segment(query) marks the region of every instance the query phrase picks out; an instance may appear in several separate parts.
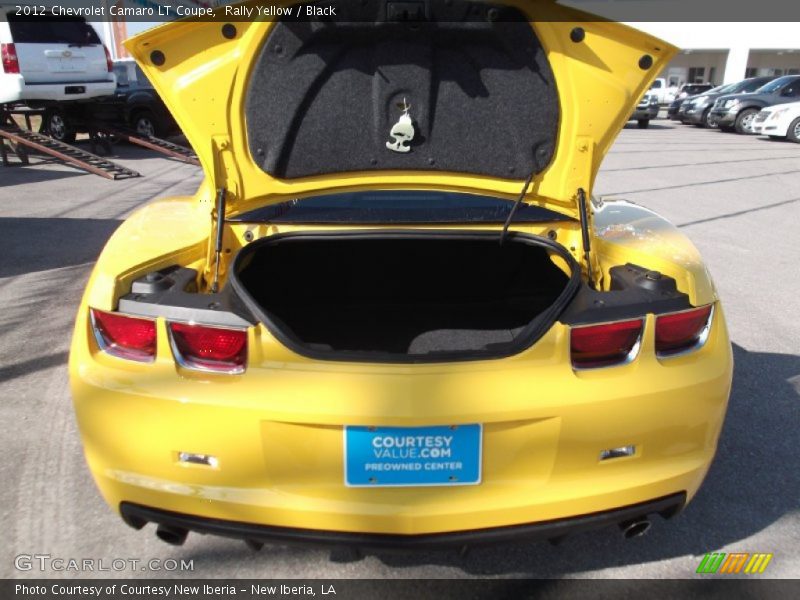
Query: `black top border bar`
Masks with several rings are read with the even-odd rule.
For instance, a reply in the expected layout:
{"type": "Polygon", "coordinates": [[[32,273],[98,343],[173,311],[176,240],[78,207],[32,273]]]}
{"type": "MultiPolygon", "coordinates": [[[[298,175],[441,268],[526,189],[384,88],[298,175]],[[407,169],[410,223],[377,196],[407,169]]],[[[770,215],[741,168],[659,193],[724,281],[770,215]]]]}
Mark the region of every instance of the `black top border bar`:
{"type": "MultiPolygon", "coordinates": [[[[361,4],[362,0],[323,0],[286,6],[277,0],[260,0],[244,3],[235,3],[222,0],[38,0],[3,0],[0,4],[0,21],[6,21],[8,17],[35,21],[56,17],[81,16],[92,22],[126,21],[158,23],[183,18],[214,22],[239,22],[270,21],[281,18],[299,21],[324,21],[334,19],[340,22],[351,20],[343,13],[349,2],[361,4]],[[317,10],[308,10],[309,5],[317,10]]],[[[800,22],[800,3],[796,0],[710,0],[575,0],[558,0],[558,4],[578,9],[595,16],[587,20],[634,22],[704,22],[713,23],[736,22],[765,23],[772,22],[800,22]]],[[[393,12],[414,12],[415,7],[448,0],[363,0],[378,5],[386,5],[386,13],[394,5],[393,12]]],[[[554,20],[544,14],[538,21],[554,20]]],[[[412,15],[408,20],[416,20],[412,15]]]]}

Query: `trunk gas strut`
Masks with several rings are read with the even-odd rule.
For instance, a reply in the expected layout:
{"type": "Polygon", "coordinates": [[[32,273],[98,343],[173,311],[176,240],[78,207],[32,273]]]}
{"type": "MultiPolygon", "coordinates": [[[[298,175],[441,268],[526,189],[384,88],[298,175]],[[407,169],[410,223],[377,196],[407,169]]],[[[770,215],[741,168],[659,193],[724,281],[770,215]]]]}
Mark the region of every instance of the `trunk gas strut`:
{"type": "MultiPolygon", "coordinates": [[[[586,201],[586,196],[584,188],[579,188],[577,194],[578,198],[580,222],[584,257],[587,267],[588,286],[594,290],[594,283],[590,255],[590,239],[586,201]]],[[[510,211],[502,229],[499,242],[502,245],[513,217],[527,192],[535,172],[531,172],[526,180],[519,196],[510,211]]]]}
{"type": "Polygon", "coordinates": [[[217,190],[216,205],[217,222],[216,226],[215,255],[215,265],[214,276],[211,288],[211,293],[217,293],[219,286],[219,272],[221,255],[223,243],[224,226],[225,218],[226,190],[223,186],[217,190]]]}
{"type": "Polygon", "coordinates": [[[584,257],[587,267],[587,272],[588,284],[590,288],[594,289],[594,285],[590,255],[590,239],[588,219],[588,213],[586,203],[586,196],[584,188],[578,188],[578,195],[579,210],[583,249],[584,253],[584,257]]]}
{"type": "MultiPolygon", "coordinates": [[[[587,267],[588,286],[594,290],[594,283],[590,255],[591,248],[585,190],[582,188],[578,188],[578,199],[581,231],[584,256],[587,267]]],[[[531,172],[525,182],[522,190],[518,198],[514,204],[504,224],[500,237],[500,244],[502,245],[513,217],[517,210],[527,191],[535,172],[531,172]]]]}

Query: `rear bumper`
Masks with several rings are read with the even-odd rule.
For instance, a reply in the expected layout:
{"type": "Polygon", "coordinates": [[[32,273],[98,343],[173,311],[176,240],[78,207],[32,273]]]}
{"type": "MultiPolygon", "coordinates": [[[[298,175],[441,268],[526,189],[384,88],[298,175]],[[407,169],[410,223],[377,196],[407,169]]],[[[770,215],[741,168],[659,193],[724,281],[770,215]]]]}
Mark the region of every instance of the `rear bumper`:
{"type": "Polygon", "coordinates": [[[731,349],[721,309],[716,314],[706,345],[696,352],[661,362],[654,356],[654,317],[648,315],[640,356],[626,366],[575,373],[566,354],[567,328],[558,324],[528,351],[507,359],[446,365],[366,365],[315,361],[293,356],[268,339],[266,330],[251,331],[251,348],[266,347],[265,356],[253,355],[247,374],[233,378],[186,377],[176,373],[163,322],[159,321],[159,357],[150,365],[126,364],[93,350],[82,308],[70,359],[71,384],[87,462],[108,505],[117,508],[131,504],[203,520],[226,521],[258,527],[397,536],[428,535],[546,523],[629,507],[680,493],[690,500],[700,486],[713,459],[728,400],[732,371],[731,349]],[[343,425],[411,426],[483,423],[481,484],[449,487],[347,487],[343,479],[343,425]],[[218,464],[213,467],[178,463],[179,451],[215,456],[218,464]],[[634,455],[601,462],[600,450],[635,444],[634,455]]]}
{"type": "Polygon", "coordinates": [[[351,546],[360,549],[383,550],[443,550],[522,541],[557,540],[576,533],[618,525],[657,514],[667,519],[677,515],[686,504],[686,493],[678,493],[669,496],[612,510],[599,512],[563,519],[511,526],[428,534],[402,535],[345,532],[256,525],[229,520],[207,518],[161,510],[125,502],[119,508],[124,522],[138,530],[148,522],[192,532],[265,543],[296,543],[327,547],[351,546]]]}
{"type": "Polygon", "coordinates": [[[656,119],[658,115],[659,111],[659,105],[650,105],[646,107],[637,107],[631,116],[631,120],[650,119],[656,119]]]}
{"type": "Polygon", "coordinates": [[[2,86],[0,86],[0,104],[27,101],[67,101],[82,100],[111,95],[115,93],[116,85],[114,80],[107,81],[81,82],[38,83],[34,84],[26,83],[23,76],[12,76],[6,75],[2,77],[2,86]]]}

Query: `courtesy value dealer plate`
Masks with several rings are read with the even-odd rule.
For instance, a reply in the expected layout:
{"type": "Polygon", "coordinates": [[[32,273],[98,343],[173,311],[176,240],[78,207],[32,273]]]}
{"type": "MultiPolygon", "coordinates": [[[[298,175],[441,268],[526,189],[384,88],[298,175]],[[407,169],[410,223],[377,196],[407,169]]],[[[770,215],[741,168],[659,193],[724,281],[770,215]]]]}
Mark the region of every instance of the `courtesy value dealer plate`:
{"type": "Polygon", "coordinates": [[[348,426],[344,427],[344,450],[345,484],[349,486],[377,487],[382,486],[429,486],[474,485],[480,483],[481,477],[482,437],[482,426],[478,424],[453,426],[410,427],[382,427],[348,426]]]}

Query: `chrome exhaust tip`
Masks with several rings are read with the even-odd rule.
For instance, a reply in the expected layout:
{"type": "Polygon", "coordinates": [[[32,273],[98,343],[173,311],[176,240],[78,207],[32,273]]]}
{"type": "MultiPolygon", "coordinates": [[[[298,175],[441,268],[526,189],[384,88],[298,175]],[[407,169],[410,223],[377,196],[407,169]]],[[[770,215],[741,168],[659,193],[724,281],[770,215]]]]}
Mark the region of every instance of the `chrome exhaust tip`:
{"type": "Polygon", "coordinates": [[[649,529],[651,525],[650,521],[646,518],[639,518],[623,522],[619,525],[624,537],[627,539],[638,537],[645,535],[649,529]]]}

